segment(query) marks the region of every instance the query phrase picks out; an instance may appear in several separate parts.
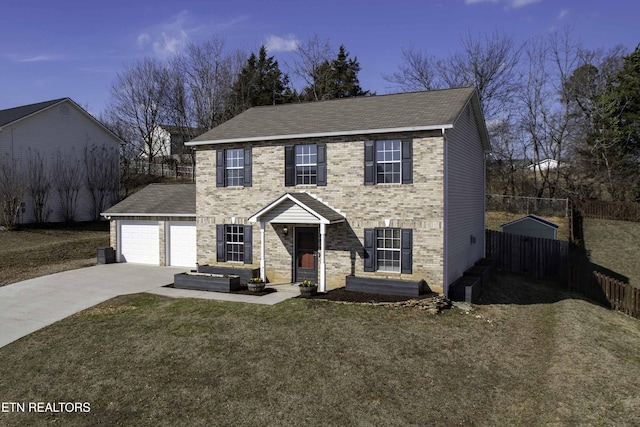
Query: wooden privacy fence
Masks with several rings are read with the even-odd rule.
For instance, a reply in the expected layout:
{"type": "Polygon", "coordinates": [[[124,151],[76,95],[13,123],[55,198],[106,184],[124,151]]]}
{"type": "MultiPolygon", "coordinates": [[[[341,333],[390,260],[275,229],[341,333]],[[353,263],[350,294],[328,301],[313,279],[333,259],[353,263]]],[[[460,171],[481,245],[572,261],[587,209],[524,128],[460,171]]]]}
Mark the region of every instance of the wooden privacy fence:
{"type": "Polygon", "coordinates": [[[554,277],[566,281],[569,255],[569,241],[537,238],[499,232],[492,230],[486,230],[486,257],[497,260],[499,265],[503,271],[531,276],[540,278],[545,277],[554,277]]]}
{"type": "Polygon", "coordinates": [[[590,200],[577,203],[577,207],[584,218],[619,220],[640,222],[640,203],[636,202],[610,201],[590,200]]]}
{"type": "Polygon", "coordinates": [[[581,265],[575,264],[571,266],[569,276],[569,289],[580,293],[591,299],[599,302],[610,307],[615,310],[620,311],[635,318],[640,319],[640,289],[597,270],[593,264],[581,265]]]}

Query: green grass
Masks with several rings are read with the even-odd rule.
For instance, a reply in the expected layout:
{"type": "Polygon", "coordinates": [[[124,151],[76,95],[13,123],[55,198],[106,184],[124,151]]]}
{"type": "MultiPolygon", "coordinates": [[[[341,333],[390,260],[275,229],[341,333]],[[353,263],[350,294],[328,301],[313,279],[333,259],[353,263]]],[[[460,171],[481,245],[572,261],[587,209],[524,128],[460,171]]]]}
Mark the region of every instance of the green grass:
{"type": "Polygon", "coordinates": [[[31,278],[66,270],[96,264],[97,247],[109,246],[109,225],[106,221],[97,223],[51,224],[39,227],[29,226],[13,231],[0,231],[0,286],[31,278]]]}
{"type": "Polygon", "coordinates": [[[68,401],[91,402],[90,414],[0,414],[1,425],[203,425],[538,425],[638,425],[640,401],[640,322],[592,304],[540,282],[501,274],[483,295],[483,302],[470,315],[454,308],[434,317],[420,310],[337,304],[315,300],[294,299],[269,307],[246,304],[187,299],[171,299],[147,294],[119,297],[57,323],[0,349],[0,395],[3,401],[68,401]]]}
{"type": "Polygon", "coordinates": [[[589,254],[590,261],[629,278],[630,283],[640,288],[640,260],[639,256],[640,238],[640,223],[623,221],[607,220],[584,219],[583,227],[584,233],[584,242],[589,254]]]}

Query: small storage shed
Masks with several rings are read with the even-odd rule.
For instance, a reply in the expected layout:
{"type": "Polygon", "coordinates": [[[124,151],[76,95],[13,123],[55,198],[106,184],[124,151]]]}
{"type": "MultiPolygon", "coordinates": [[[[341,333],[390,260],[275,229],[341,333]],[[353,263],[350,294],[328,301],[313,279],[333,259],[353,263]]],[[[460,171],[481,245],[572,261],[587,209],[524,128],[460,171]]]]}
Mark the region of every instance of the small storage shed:
{"type": "Polygon", "coordinates": [[[195,184],[151,184],[112,207],[102,214],[111,223],[111,246],[116,250],[116,262],[128,262],[145,264],[187,267],[194,268],[197,260],[196,239],[196,231],[195,184]]]}
{"type": "Polygon", "coordinates": [[[517,219],[508,223],[501,225],[502,232],[507,233],[520,235],[539,238],[553,239],[557,239],[557,235],[558,225],[533,214],[517,219]]]}

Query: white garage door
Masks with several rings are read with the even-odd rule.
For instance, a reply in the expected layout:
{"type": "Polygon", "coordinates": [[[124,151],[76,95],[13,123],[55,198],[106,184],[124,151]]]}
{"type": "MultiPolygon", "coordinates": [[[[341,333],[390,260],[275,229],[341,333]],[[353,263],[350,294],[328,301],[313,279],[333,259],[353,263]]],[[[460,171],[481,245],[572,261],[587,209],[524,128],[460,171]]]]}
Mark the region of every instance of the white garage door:
{"type": "Polygon", "coordinates": [[[196,250],[196,227],[195,222],[170,222],[168,229],[168,265],[186,267],[195,267],[197,259],[196,250]]]}
{"type": "Polygon", "coordinates": [[[119,262],[125,262],[160,265],[159,236],[159,223],[156,221],[119,221],[119,262]]]}

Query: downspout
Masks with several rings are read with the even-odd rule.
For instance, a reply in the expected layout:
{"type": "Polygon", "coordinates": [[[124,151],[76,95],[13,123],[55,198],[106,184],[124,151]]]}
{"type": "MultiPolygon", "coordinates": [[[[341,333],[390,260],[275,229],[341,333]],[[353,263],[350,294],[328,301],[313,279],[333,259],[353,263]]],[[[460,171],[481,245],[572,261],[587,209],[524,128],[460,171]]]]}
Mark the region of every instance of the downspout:
{"type": "Polygon", "coordinates": [[[448,198],[448,146],[445,133],[445,128],[441,129],[443,142],[444,156],[443,162],[444,164],[443,170],[444,178],[443,198],[444,202],[443,211],[443,227],[444,231],[443,242],[443,293],[445,297],[448,297],[448,224],[448,207],[449,203],[448,198]]]}

